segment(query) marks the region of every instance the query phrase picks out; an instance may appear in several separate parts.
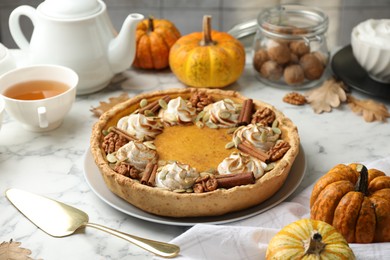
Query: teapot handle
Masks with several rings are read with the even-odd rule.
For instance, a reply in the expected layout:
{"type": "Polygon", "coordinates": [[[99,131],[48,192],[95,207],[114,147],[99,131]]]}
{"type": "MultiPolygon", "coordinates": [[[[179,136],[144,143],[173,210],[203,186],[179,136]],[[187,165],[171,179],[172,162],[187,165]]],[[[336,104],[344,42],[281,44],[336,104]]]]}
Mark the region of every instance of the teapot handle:
{"type": "Polygon", "coordinates": [[[23,50],[27,50],[28,49],[30,44],[21,29],[20,24],[20,16],[24,15],[30,19],[34,27],[35,27],[36,15],[36,9],[30,6],[24,5],[22,5],[13,10],[9,18],[9,28],[12,36],[14,40],[19,47],[19,48],[23,50]]]}

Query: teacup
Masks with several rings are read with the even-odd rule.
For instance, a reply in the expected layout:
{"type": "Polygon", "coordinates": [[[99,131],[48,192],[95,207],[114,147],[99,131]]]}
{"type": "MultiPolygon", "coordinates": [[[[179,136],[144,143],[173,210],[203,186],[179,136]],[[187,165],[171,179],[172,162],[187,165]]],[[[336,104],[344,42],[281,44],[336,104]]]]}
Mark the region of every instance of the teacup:
{"type": "Polygon", "coordinates": [[[0,95],[4,100],[6,112],[20,123],[26,129],[31,131],[40,132],[52,130],[60,126],[64,118],[71,108],[76,96],[76,87],[78,83],[78,76],[76,72],[66,67],[55,65],[44,65],[36,65],[14,69],[0,76],[0,95]]]}
{"type": "Polygon", "coordinates": [[[0,42],[0,76],[5,73],[15,68],[16,66],[16,64],[11,54],[7,48],[2,44],[0,42]]]}
{"type": "Polygon", "coordinates": [[[4,106],[4,102],[2,98],[0,96],[0,128],[1,130],[3,116],[4,108],[5,104],[4,106]]]}

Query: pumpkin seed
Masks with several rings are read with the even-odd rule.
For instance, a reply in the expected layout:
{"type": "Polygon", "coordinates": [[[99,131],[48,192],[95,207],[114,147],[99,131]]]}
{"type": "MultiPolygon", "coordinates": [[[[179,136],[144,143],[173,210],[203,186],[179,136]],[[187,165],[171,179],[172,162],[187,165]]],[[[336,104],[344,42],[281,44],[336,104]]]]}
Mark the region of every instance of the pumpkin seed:
{"type": "Polygon", "coordinates": [[[117,158],[116,158],[115,154],[111,153],[109,154],[107,154],[106,158],[108,162],[113,163],[117,162],[117,158]]]}
{"type": "Polygon", "coordinates": [[[154,145],[153,141],[146,141],[148,142],[144,142],[143,144],[150,149],[155,150],[156,150],[156,146],[154,145]]]}
{"type": "Polygon", "coordinates": [[[281,130],[280,129],[276,127],[272,127],[272,131],[276,134],[281,134],[281,130]]]}
{"type": "Polygon", "coordinates": [[[166,109],[167,109],[167,104],[165,100],[164,99],[160,99],[158,102],[161,108],[166,109]]]}
{"type": "Polygon", "coordinates": [[[187,191],[184,189],[176,189],[174,190],[173,191],[173,192],[178,193],[183,193],[187,191]]]}
{"type": "Polygon", "coordinates": [[[275,163],[269,163],[264,170],[266,171],[266,172],[271,170],[274,169],[275,165],[275,163]]]}
{"type": "Polygon", "coordinates": [[[218,126],[212,122],[210,121],[209,121],[204,124],[210,128],[215,129],[219,128],[218,127],[218,126]]]}
{"type": "Polygon", "coordinates": [[[229,128],[226,133],[229,134],[233,134],[237,129],[237,127],[232,127],[234,128],[229,128]]]}
{"type": "Polygon", "coordinates": [[[264,129],[261,133],[260,139],[262,143],[265,143],[267,140],[267,133],[264,129]]]}
{"type": "Polygon", "coordinates": [[[227,119],[230,118],[231,114],[231,113],[227,111],[221,111],[223,110],[219,111],[219,117],[223,119],[227,119]]]}
{"type": "Polygon", "coordinates": [[[230,142],[226,144],[225,147],[226,149],[230,149],[234,147],[235,145],[235,143],[234,142],[230,142]]]}
{"type": "Polygon", "coordinates": [[[193,189],[192,188],[188,188],[187,190],[186,188],[186,193],[193,193],[193,189]]]}
{"type": "Polygon", "coordinates": [[[202,119],[205,114],[205,111],[201,111],[197,116],[195,120],[195,122],[201,121],[199,120],[202,119]]]}
{"type": "Polygon", "coordinates": [[[149,110],[145,110],[144,113],[144,115],[148,117],[152,117],[156,115],[152,112],[154,111],[149,110]]]}
{"type": "Polygon", "coordinates": [[[109,131],[110,130],[102,130],[102,134],[105,136],[108,135],[109,131]]]}
{"type": "Polygon", "coordinates": [[[204,177],[210,175],[210,172],[203,172],[199,173],[200,178],[201,177],[204,177]]]}
{"type": "Polygon", "coordinates": [[[210,114],[209,113],[205,113],[202,118],[202,120],[205,124],[208,120],[209,122],[210,116],[210,114]]]}
{"type": "Polygon", "coordinates": [[[196,126],[199,128],[203,128],[204,127],[204,123],[200,121],[198,121],[197,123],[196,121],[196,126]]]}
{"type": "Polygon", "coordinates": [[[148,101],[146,99],[142,99],[140,102],[140,106],[141,108],[146,106],[148,103],[148,101]]]}
{"type": "Polygon", "coordinates": [[[235,104],[234,103],[234,101],[230,99],[226,98],[223,100],[223,101],[227,103],[235,104]]]}
{"type": "Polygon", "coordinates": [[[233,141],[236,147],[241,143],[241,139],[237,136],[234,136],[233,139],[233,141]]]}
{"type": "Polygon", "coordinates": [[[278,120],[275,119],[272,124],[272,128],[277,127],[278,127],[279,124],[278,120]]]}

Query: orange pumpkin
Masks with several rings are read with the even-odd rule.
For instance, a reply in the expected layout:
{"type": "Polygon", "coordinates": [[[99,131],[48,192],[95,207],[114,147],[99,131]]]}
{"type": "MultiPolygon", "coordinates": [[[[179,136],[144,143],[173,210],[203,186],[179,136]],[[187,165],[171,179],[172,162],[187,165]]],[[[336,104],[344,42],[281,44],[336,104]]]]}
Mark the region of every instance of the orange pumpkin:
{"type": "Polygon", "coordinates": [[[243,45],[235,38],[227,33],[215,31],[211,31],[211,16],[205,16],[203,20],[203,32],[196,32],[182,37],[172,46],[169,58],[170,68],[180,81],[189,86],[194,87],[202,87],[219,88],[224,87],[236,81],[242,74],[245,64],[245,51],[243,45]]]}
{"type": "Polygon", "coordinates": [[[136,36],[136,52],[135,59],[133,63],[133,67],[144,69],[163,69],[169,67],[169,53],[172,46],[181,36],[179,31],[172,22],[164,19],[155,19],[151,18],[143,20],[137,25],[136,36]]]}
{"type": "Polygon", "coordinates": [[[365,166],[358,164],[342,165],[340,164],[331,169],[327,174],[320,178],[313,188],[310,202],[311,214],[311,218],[317,220],[321,220],[334,226],[345,238],[350,243],[390,242],[390,176],[386,176],[384,172],[374,169],[367,170],[365,166]]]}

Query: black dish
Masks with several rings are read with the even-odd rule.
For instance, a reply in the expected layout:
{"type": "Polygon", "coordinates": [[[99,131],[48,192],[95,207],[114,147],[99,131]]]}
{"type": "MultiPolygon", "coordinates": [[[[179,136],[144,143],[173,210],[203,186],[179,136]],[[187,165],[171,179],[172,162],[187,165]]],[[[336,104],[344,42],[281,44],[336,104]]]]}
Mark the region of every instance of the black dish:
{"type": "Polygon", "coordinates": [[[352,88],[367,94],[378,97],[389,99],[390,97],[390,84],[378,82],[369,77],[367,73],[360,65],[355,58],[353,54],[351,44],[343,48],[336,53],[333,57],[331,63],[332,69],[336,76],[340,78],[346,84],[352,88]]]}

